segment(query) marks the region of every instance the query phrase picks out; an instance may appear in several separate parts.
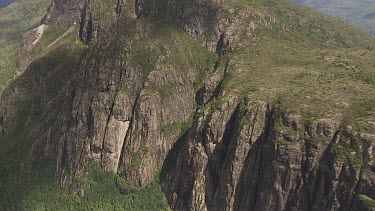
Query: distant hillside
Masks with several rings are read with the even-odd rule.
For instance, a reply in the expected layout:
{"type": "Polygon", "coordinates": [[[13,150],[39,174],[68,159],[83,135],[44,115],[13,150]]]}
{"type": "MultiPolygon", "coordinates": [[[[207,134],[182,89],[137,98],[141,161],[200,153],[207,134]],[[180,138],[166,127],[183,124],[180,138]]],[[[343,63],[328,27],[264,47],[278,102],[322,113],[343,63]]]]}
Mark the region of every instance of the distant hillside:
{"type": "Polygon", "coordinates": [[[292,0],[292,1],[304,4],[320,11],[326,13],[330,15],[342,17],[347,20],[351,22],[361,28],[375,35],[375,0],[292,0]]]}
{"type": "MultiPolygon", "coordinates": [[[[4,8],[0,8],[0,27],[1,31],[0,36],[0,90],[2,90],[6,82],[12,77],[13,77],[16,71],[16,62],[20,44],[22,37],[23,33],[35,27],[39,24],[41,19],[46,12],[48,6],[51,0],[19,0],[14,3],[4,8]]],[[[15,1],[13,0],[0,0],[0,5],[5,5],[6,2],[15,1]]]]}
{"type": "Polygon", "coordinates": [[[17,0],[0,0],[0,8],[3,8],[7,6],[16,1],[17,0]]]}

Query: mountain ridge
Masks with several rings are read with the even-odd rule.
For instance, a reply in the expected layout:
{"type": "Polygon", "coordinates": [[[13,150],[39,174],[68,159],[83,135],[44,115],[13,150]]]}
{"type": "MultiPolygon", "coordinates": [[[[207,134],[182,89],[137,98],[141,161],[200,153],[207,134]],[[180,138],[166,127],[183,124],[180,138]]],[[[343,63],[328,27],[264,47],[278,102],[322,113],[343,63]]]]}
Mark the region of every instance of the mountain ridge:
{"type": "MultiPolygon", "coordinates": [[[[91,165],[96,165],[103,171],[117,175],[108,179],[120,193],[133,194],[152,183],[157,176],[170,207],[175,210],[218,210],[255,209],[260,210],[309,209],[341,209],[346,210],[367,209],[358,196],[375,197],[372,189],[374,157],[371,151],[374,147],[373,107],[369,106],[374,100],[373,44],[374,38],[337,19],[322,15],[310,9],[283,1],[248,2],[178,1],[145,0],[136,2],[135,11],[132,6],[128,11],[120,1],[104,8],[102,2],[75,1],[66,4],[55,0],[43,22],[52,28],[71,28],[72,32],[47,49],[53,41],[44,36],[37,42],[45,44],[42,55],[34,57],[25,72],[9,85],[2,96],[3,125],[5,136],[10,136],[19,128],[30,128],[27,137],[31,142],[20,167],[20,173],[26,175],[35,166],[34,162],[46,156],[53,161],[55,173],[54,178],[64,190],[81,197],[76,200],[67,196],[78,208],[91,193],[87,185],[96,183],[90,179],[91,165]]],[[[102,208],[116,205],[98,204],[102,208]]]]}

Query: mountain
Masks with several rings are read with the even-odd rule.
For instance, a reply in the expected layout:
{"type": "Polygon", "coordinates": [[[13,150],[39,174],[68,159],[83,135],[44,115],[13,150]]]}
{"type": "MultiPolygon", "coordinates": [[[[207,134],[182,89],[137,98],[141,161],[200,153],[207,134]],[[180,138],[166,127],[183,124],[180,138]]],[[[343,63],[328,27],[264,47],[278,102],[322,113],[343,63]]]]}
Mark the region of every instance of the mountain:
{"type": "MultiPolygon", "coordinates": [[[[39,24],[41,19],[46,13],[46,8],[50,2],[49,0],[20,0],[4,8],[0,8],[0,26],[1,30],[0,37],[0,90],[2,90],[6,83],[10,79],[16,74],[17,68],[17,61],[18,53],[20,49],[20,43],[22,39],[22,35],[27,31],[32,29],[39,24]]],[[[5,6],[4,1],[0,1],[1,5],[5,6]]]]}
{"type": "Polygon", "coordinates": [[[327,16],[301,5],[282,0],[223,1],[203,0],[136,0],[132,1],[114,0],[53,0],[41,25],[23,35],[18,63],[21,68],[19,75],[8,84],[1,97],[2,134],[0,144],[0,209],[21,210],[285,210],[370,210],[375,205],[375,159],[373,151],[375,147],[375,38],[339,19],[327,16]]]}
{"type": "Polygon", "coordinates": [[[338,0],[292,0],[295,2],[301,3],[316,9],[327,14],[344,18],[359,27],[366,31],[371,32],[369,33],[375,34],[375,1],[371,0],[344,0],[346,1],[338,0]]]}

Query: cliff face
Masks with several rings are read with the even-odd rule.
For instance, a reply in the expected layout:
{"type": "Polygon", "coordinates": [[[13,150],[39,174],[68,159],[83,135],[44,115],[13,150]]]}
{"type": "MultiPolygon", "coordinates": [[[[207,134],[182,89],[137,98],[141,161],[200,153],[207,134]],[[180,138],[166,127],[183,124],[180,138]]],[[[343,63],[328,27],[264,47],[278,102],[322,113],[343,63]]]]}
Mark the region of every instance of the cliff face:
{"type": "Polygon", "coordinates": [[[67,28],[75,24],[80,25],[80,36],[83,41],[87,43],[96,38],[101,31],[105,31],[112,22],[118,17],[140,18],[149,17],[156,17],[160,19],[171,19],[177,21],[186,32],[196,39],[210,48],[215,48],[215,43],[205,43],[203,36],[203,32],[214,30],[216,36],[209,41],[215,42],[223,31],[213,27],[217,20],[221,19],[225,17],[218,4],[211,1],[172,1],[167,3],[161,0],[121,0],[101,1],[79,0],[69,1],[53,0],[48,10],[48,13],[43,20],[43,23],[63,28],[67,28]],[[220,14],[222,17],[217,18],[220,14]]]}
{"type": "MultiPolygon", "coordinates": [[[[239,103],[232,99],[210,114],[202,115],[188,135],[184,146],[173,159],[177,160],[175,164],[169,168],[163,187],[174,210],[292,210],[296,209],[307,210],[348,210],[365,209],[357,198],[359,193],[373,195],[374,174],[368,169],[373,169],[374,133],[357,133],[350,129],[340,130],[337,122],[325,119],[318,119],[308,126],[301,123],[299,116],[293,116],[285,115],[263,103],[246,100],[239,103]]],[[[371,131],[375,129],[372,124],[371,131]]],[[[210,111],[201,111],[205,113],[210,111]]]]}
{"type": "MultiPolygon", "coordinates": [[[[290,38],[279,38],[296,30],[271,9],[285,3],[268,2],[265,6],[270,10],[257,9],[256,4],[245,7],[222,2],[206,1],[165,1],[153,0],[125,1],[67,1],[53,0],[43,22],[52,27],[71,29],[45,51],[45,55],[35,59],[22,75],[10,84],[2,96],[3,127],[6,135],[20,127],[31,127],[32,146],[22,168],[27,172],[36,156],[41,152],[55,160],[56,179],[62,187],[70,192],[83,194],[84,175],[91,163],[98,163],[104,171],[115,172],[125,179],[126,186],[118,184],[119,191],[126,194],[149,184],[159,172],[163,189],[173,210],[291,210],[295,209],[314,210],[353,210],[366,209],[357,196],[362,195],[375,196],[374,158],[375,130],[372,117],[364,116],[360,129],[343,124],[343,111],[307,122],[305,113],[293,114],[274,100],[283,87],[262,87],[239,92],[249,81],[234,88],[230,84],[247,74],[256,79],[258,73],[268,72],[259,66],[246,64],[250,60],[259,61],[242,55],[257,56],[265,51],[270,64],[280,67],[286,65],[278,58],[271,60],[278,47],[269,44],[263,48],[261,40],[275,40],[288,43],[290,38]],[[262,34],[273,30],[276,34],[262,34]],[[76,40],[77,33],[82,41],[76,40]]],[[[338,31],[327,35],[330,43],[359,46],[363,43],[357,40],[372,38],[345,35],[338,31]]],[[[309,18],[299,21],[300,26],[308,22],[310,33],[327,30],[330,26],[320,29],[309,18]]],[[[298,64],[288,66],[287,76],[292,69],[304,68],[298,64]]],[[[276,85],[278,80],[275,74],[261,78],[273,77],[276,85]]],[[[316,35],[311,42],[322,43],[316,35]]],[[[297,75],[292,82],[304,76],[297,75]]],[[[294,43],[290,48],[298,50],[294,43]]],[[[372,91],[371,86],[365,88],[372,91]]]]}
{"type": "MultiPolygon", "coordinates": [[[[193,111],[194,95],[193,83],[198,73],[192,69],[189,59],[196,60],[196,65],[205,65],[204,61],[194,57],[210,52],[183,52],[189,54],[186,61],[178,61],[187,71],[180,70],[173,62],[175,54],[180,57],[182,53],[167,40],[174,38],[184,46],[187,37],[165,32],[162,39],[149,34],[158,30],[168,30],[167,26],[160,24],[158,29],[145,22],[127,24],[135,29],[134,37],[118,34],[115,46],[109,42],[104,42],[96,45],[95,55],[90,53],[82,62],[82,66],[79,73],[67,68],[60,68],[61,74],[71,77],[66,81],[71,81],[67,87],[68,91],[60,90],[52,90],[45,86],[35,87],[45,100],[33,99],[32,112],[29,118],[31,122],[37,114],[34,110],[53,97],[41,93],[45,92],[60,95],[69,98],[69,102],[63,102],[55,116],[49,118],[57,118],[51,125],[42,126],[37,134],[42,136],[39,140],[58,147],[51,149],[57,154],[58,170],[62,184],[69,186],[75,175],[81,173],[88,160],[96,161],[102,166],[103,170],[116,172],[119,170],[123,176],[140,186],[146,185],[153,179],[156,172],[160,169],[166,154],[169,150],[179,132],[177,126],[188,121],[193,111]],[[160,40],[160,44],[156,46],[143,46],[147,39],[160,40]],[[164,128],[169,131],[167,136],[161,132],[164,128]],[[145,53],[141,58],[138,53],[145,53]],[[158,55],[165,55],[160,59],[158,55]],[[128,45],[133,46],[132,51],[128,45]]],[[[10,112],[12,105],[3,105],[7,113],[5,117],[5,131],[12,131],[16,124],[21,124],[10,112]]],[[[14,85],[9,87],[4,97],[12,98],[7,94],[14,93],[25,80],[30,81],[30,76],[24,74],[14,85]]],[[[20,91],[23,101],[28,101],[27,96],[31,93],[20,91]]],[[[52,111],[46,111],[46,116],[52,111]]],[[[32,86],[37,85],[30,82],[32,86]]],[[[11,104],[10,100],[5,100],[11,104]]]]}

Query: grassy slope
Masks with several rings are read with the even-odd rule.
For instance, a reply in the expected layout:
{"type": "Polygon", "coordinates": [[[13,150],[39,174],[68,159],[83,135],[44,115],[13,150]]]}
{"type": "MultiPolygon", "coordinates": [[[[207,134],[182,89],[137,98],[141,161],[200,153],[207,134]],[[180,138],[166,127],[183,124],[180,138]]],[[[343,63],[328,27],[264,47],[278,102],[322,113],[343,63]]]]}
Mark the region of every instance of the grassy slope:
{"type": "Polygon", "coordinates": [[[342,17],[347,20],[353,23],[363,29],[375,33],[375,1],[371,0],[294,0],[304,4],[316,9],[322,12],[332,15],[342,17]]]}
{"type": "Polygon", "coordinates": [[[33,28],[39,24],[41,19],[46,12],[50,0],[20,0],[4,8],[0,9],[0,27],[1,31],[0,36],[0,90],[2,90],[4,86],[9,79],[15,75],[16,71],[16,62],[19,49],[20,42],[22,38],[23,33],[33,28]]]}
{"type": "MultiPolygon", "coordinates": [[[[231,57],[230,76],[225,85],[226,89],[231,93],[245,95],[255,100],[281,103],[287,112],[298,114],[309,121],[313,119],[322,118],[343,119],[356,125],[375,120],[375,108],[371,105],[375,103],[375,46],[374,38],[335,18],[330,18],[303,6],[292,3],[269,1],[257,7],[265,14],[275,17],[279,22],[273,24],[269,27],[262,28],[250,35],[244,35],[240,41],[243,47],[236,49],[227,56],[231,57]],[[283,23],[290,23],[283,27],[283,23]]],[[[241,8],[252,7],[252,4],[242,4],[241,8]]]]}

